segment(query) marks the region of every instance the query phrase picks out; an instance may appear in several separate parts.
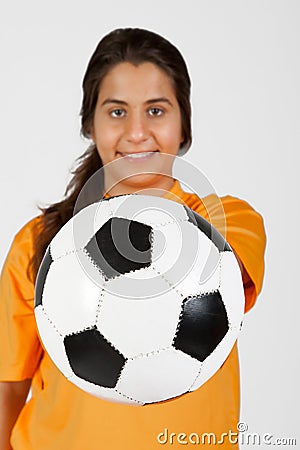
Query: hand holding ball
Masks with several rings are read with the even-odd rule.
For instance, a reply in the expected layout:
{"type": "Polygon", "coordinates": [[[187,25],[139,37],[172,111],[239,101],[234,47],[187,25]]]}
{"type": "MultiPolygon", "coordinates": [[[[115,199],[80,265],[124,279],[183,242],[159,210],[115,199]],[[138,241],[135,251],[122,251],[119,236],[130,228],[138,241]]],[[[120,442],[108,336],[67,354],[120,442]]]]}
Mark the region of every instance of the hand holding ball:
{"type": "Polygon", "coordinates": [[[231,248],[217,231],[199,215],[181,204],[159,197],[139,195],[127,195],[102,200],[83,209],[61,228],[50,244],[42,262],[37,278],[35,298],[35,312],[39,334],[46,350],[56,365],[66,378],[88,393],[112,401],[140,405],[158,402],[179,396],[197,389],[218,370],[229,354],[237,338],[244,312],[244,294],[239,266],[231,248]]]}

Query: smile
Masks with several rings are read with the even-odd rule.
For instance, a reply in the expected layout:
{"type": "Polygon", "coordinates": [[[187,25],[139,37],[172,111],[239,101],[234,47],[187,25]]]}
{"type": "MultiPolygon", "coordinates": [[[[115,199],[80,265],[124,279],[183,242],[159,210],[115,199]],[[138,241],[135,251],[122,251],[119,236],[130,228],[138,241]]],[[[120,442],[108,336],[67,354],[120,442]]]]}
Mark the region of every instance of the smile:
{"type": "Polygon", "coordinates": [[[154,155],[159,152],[157,150],[155,151],[148,151],[131,153],[127,153],[117,152],[121,157],[126,157],[127,160],[145,160],[150,159],[154,155]]]}

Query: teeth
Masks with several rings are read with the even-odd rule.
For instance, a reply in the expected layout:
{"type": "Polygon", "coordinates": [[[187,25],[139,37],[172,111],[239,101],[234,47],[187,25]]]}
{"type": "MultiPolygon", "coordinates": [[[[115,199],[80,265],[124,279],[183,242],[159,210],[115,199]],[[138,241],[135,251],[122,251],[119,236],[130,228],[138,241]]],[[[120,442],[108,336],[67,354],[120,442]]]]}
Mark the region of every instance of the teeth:
{"type": "Polygon", "coordinates": [[[150,155],[156,153],[154,152],[142,152],[138,153],[128,154],[123,154],[123,156],[128,156],[128,157],[136,159],[145,157],[150,156],[150,155]]]}

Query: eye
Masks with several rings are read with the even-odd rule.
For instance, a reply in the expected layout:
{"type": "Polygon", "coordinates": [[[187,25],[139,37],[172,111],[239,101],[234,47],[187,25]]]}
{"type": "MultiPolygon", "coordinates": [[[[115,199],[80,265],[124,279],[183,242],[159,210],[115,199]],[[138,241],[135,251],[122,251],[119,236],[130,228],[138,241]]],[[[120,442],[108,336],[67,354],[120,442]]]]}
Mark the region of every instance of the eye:
{"type": "Polygon", "coordinates": [[[110,115],[113,117],[123,117],[125,115],[125,111],[122,109],[116,109],[112,111],[111,110],[110,115]]]}
{"type": "Polygon", "coordinates": [[[150,109],[149,107],[149,111],[148,109],[150,115],[153,116],[161,116],[163,114],[163,110],[161,108],[155,107],[151,107],[150,109]]]}

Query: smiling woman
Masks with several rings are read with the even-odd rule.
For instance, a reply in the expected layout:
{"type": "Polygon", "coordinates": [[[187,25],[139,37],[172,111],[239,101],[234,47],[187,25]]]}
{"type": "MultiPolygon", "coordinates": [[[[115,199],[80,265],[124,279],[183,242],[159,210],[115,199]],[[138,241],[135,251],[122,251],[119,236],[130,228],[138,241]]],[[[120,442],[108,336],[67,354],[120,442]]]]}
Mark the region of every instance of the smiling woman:
{"type": "MultiPolygon", "coordinates": [[[[51,450],[114,449],[135,450],[160,448],[161,444],[157,438],[163,429],[193,433],[213,433],[218,436],[235,430],[239,417],[239,370],[236,344],[221,368],[200,389],[179,398],[139,408],[111,403],[89,395],[77,388],[60,373],[40,343],[34,316],[34,285],[39,266],[51,240],[77,211],[77,202],[86,185],[96,174],[100,174],[93,186],[93,196],[86,201],[85,206],[108,196],[140,192],[163,196],[188,206],[210,222],[213,214],[214,224],[225,237],[238,258],[243,277],[246,311],[252,307],[261,289],[264,270],[265,234],[262,217],[247,203],[231,196],[219,198],[213,194],[204,199],[183,191],[178,181],[173,179],[172,170],[175,157],[184,154],[191,145],[190,79],[184,59],[176,47],[158,34],[137,28],[126,28],[112,31],[100,41],[88,65],[83,82],[83,98],[81,110],[82,134],[92,140],[87,150],[78,160],[78,165],[66,190],[64,199],[46,208],[41,208],[42,213],[24,226],[16,235],[4,265],[0,281],[0,381],[0,450],[51,450]],[[32,396],[29,403],[24,402],[31,384],[32,396]]],[[[237,448],[235,444],[227,442],[222,448],[237,448]]],[[[181,448],[181,443],[173,441],[172,448],[181,448]]]]}
{"type": "Polygon", "coordinates": [[[109,167],[113,170],[104,170],[105,176],[105,191],[112,195],[132,193],[141,188],[167,190],[173,185],[172,170],[173,160],[164,155],[176,156],[183,141],[180,109],[171,80],[162,70],[152,63],[143,63],[139,65],[126,62],[117,65],[104,77],[99,94],[92,127],[90,133],[104,166],[122,157],[122,163],[109,167]]]}

